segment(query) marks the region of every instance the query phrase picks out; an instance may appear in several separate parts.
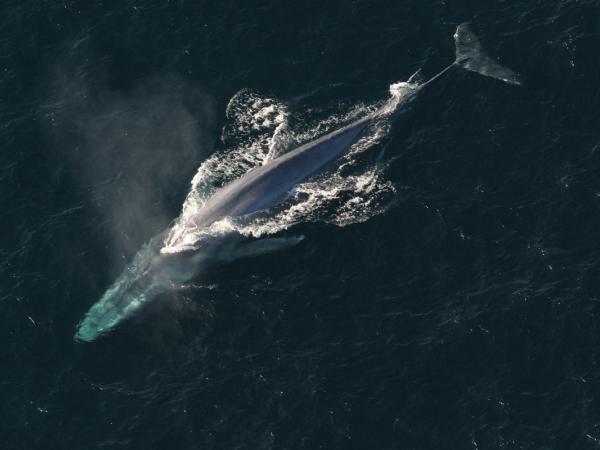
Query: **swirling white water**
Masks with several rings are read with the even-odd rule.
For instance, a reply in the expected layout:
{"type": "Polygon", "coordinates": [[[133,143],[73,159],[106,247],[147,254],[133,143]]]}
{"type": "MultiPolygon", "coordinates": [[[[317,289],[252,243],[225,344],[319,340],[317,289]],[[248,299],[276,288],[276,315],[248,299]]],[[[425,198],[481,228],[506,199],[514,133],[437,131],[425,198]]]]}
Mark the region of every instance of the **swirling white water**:
{"type": "Polygon", "coordinates": [[[379,142],[389,131],[390,123],[389,116],[419,85],[401,82],[390,86],[390,98],[386,101],[369,104],[359,104],[342,113],[332,114],[312,126],[290,126],[290,109],[278,100],[262,96],[249,90],[242,90],[232,97],[226,109],[227,122],[223,129],[221,139],[227,151],[215,153],[200,166],[191,183],[191,189],[184,202],[181,214],[166,235],[161,253],[173,253],[198,249],[204,238],[231,232],[236,232],[246,236],[258,237],[274,234],[301,222],[310,221],[320,221],[342,226],[364,221],[375,215],[385,211],[395,190],[393,183],[385,179],[382,164],[372,163],[364,167],[358,156],[379,142]],[[241,176],[246,172],[275,158],[281,154],[375,111],[381,111],[381,120],[376,121],[367,134],[356,143],[341,159],[335,168],[298,185],[284,204],[269,213],[255,215],[250,218],[226,218],[202,229],[195,227],[193,219],[216,189],[241,176]]]}

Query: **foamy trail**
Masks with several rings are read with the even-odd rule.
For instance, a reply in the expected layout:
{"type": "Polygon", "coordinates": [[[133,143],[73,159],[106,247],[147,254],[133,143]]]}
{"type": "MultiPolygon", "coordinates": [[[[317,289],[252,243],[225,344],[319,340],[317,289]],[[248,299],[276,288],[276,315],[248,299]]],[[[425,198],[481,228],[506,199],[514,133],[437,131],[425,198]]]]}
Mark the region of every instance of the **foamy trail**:
{"type": "Polygon", "coordinates": [[[190,190],[184,202],[181,214],[167,233],[161,253],[174,253],[198,249],[205,238],[233,232],[247,236],[258,237],[277,233],[303,221],[321,221],[341,226],[363,221],[385,210],[391,196],[395,191],[393,183],[384,179],[382,168],[374,166],[368,167],[359,175],[346,175],[349,166],[357,164],[357,155],[381,141],[389,131],[389,116],[418,85],[412,83],[400,82],[390,85],[390,97],[387,101],[368,104],[359,104],[340,114],[332,114],[312,126],[293,129],[289,124],[290,112],[285,104],[275,99],[264,97],[250,90],[242,90],[231,99],[226,110],[227,122],[222,131],[221,139],[225,146],[231,145],[229,151],[216,153],[202,163],[192,181],[190,190]],[[316,138],[345,124],[377,111],[380,117],[371,127],[369,132],[359,140],[341,160],[336,169],[297,186],[283,206],[269,213],[256,215],[250,218],[223,219],[206,228],[198,229],[194,224],[194,218],[214,191],[253,168],[264,164],[296,146],[316,138]]]}

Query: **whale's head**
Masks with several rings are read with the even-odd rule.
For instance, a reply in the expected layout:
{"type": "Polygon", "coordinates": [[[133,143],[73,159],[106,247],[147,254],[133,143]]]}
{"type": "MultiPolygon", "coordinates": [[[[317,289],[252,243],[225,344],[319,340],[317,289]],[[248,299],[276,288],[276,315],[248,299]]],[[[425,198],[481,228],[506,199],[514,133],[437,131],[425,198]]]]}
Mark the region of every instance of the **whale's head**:
{"type": "Polygon", "coordinates": [[[74,340],[82,342],[90,342],[109,331],[140,308],[150,297],[156,295],[156,289],[153,278],[149,272],[132,270],[129,266],[110,287],[106,290],[102,296],[90,309],[78,325],[74,340]]]}
{"type": "Polygon", "coordinates": [[[133,261],[90,309],[79,323],[75,335],[75,340],[81,342],[90,342],[114,328],[121,322],[129,317],[143,306],[146,302],[167,289],[175,280],[170,279],[173,272],[169,259],[160,254],[157,247],[157,239],[153,239],[138,252],[133,261]]]}
{"type": "Polygon", "coordinates": [[[82,342],[90,342],[109,331],[122,321],[127,318],[144,304],[151,293],[151,289],[147,289],[143,285],[146,280],[142,277],[136,280],[129,279],[130,274],[125,271],[117,280],[102,296],[99,301],[94,304],[80,322],[75,335],[75,340],[82,342]]]}
{"type": "Polygon", "coordinates": [[[235,249],[238,242],[235,238],[229,242],[221,238],[205,241],[201,249],[176,253],[161,253],[163,238],[162,234],[152,239],[138,252],[133,261],[90,309],[79,323],[74,338],[80,342],[90,342],[110,331],[157,296],[182,286],[195,276],[208,262],[226,262],[232,259],[237,253],[235,249]]]}

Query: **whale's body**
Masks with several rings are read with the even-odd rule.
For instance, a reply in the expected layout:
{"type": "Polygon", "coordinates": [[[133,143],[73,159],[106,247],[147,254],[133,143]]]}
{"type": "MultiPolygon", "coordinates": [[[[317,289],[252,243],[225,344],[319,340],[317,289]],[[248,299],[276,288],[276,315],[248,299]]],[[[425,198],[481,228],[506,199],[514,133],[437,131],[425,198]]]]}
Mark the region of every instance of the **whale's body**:
{"type": "Polygon", "coordinates": [[[360,137],[368,127],[373,118],[367,117],[301,146],[269,162],[250,171],[238,179],[218,190],[205,204],[195,220],[195,226],[207,226],[216,221],[228,216],[235,217],[249,214],[269,208],[276,205],[286,198],[288,192],[295,186],[321,169],[347,151],[360,137]]]}
{"type": "MultiPolygon", "coordinates": [[[[476,37],[471,33],[466,25],[461,25],[454,36],[456,44],[456,61],[428,81],[420,85],[412,85],[410,91],[392,111],[385,107],[344,127],[305,144],[261,166],[251,170],[241,177],[218,190],[210,197],[194,219],[194,225],[202,229],[226,217],[238,217],[268,209],[282,202],[295,186],[318,172],[345,153],[359,140],[373,122],[383,116],[392,116],[396,119],[409,109],[409,105],[425,91],[430,91],[457,70],[468,70],[515,84],[519,84],[516,74],[509,69],[499,65],[483,53],[476,37]]],[[[140,250],[132,263],[88,312],[78,326],[75,338],[80,341],[91,341],[110,330],[155,296],[192,278],[196,273],[194,267],[206,254],[184,252],[178,255],[160,253],[163,233],[153,239],[140,250]]]]}

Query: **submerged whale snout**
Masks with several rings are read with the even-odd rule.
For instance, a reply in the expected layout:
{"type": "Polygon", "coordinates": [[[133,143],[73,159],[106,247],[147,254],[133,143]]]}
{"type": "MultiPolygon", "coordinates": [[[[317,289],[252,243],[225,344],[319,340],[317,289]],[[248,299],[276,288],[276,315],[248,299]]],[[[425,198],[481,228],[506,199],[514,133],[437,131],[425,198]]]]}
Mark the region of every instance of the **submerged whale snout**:
{"type": "Polygon", "coordinates": [[[93,325],[91,321],[85,319],[81,321],[75,334],[75,340],[79,342],[90,342],[97,338],[104,330],[98,327],[93,325]]]}
{"type": "Polygon", "coordinates": [[[100,300],[91,308],[83,319],[79,324],[75,336],[75,340],[82,342],[89,342],[94,340],[105,333],[111,330],[119,323],[141,307],[149,296],[150,292],[148,289],[141,291],[134,286],[127,286],[119,285],[113,286],[107,290],[100,300]]]}
{"type": "Polygon", "coordinates": [[[155,246],[149,245],[139,252],[131,265],[125,269],[116,281],[104,293],[97,303],[93,305],[78,325],[74,338],[79,342],[90,342],[110,331],[141,308],[147,302],[163,292],[172,288],[190,278],[194,272],[189,258],[176,257],[172,255],[163,256],[156,252],[155,246]]]}

